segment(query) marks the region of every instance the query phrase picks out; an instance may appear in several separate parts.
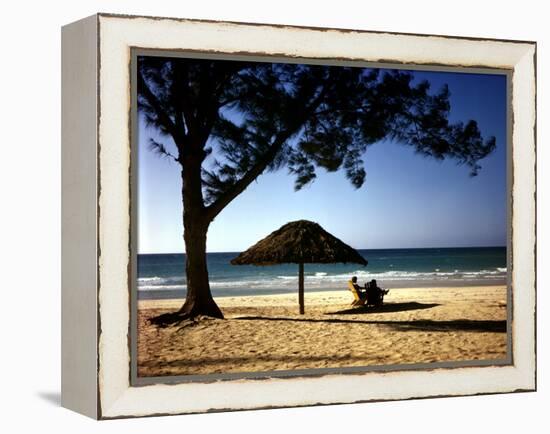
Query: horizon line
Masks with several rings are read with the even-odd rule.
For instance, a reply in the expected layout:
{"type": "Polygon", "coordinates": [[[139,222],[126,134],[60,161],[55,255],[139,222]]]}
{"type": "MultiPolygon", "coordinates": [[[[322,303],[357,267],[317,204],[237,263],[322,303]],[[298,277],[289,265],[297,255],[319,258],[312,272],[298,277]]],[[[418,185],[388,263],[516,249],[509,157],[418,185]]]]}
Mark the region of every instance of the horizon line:
{"type": "MultiPolygon", "coordinates": [[[[414,249],[420,250],[423,249],[461,249],[484,248],[507,248],[507,245],[489,245],[487,246],[458,246],[448,247],[450,246],[443,247],[439,246],[435,247],[402,247],[380,248],[355,248],[355,250],[391,250],[414,249]]],[[[150,255],[157,254],[161,255],[176,254],[186,254],[186,252],[137,252],[138,255],[150,255]]],[[[241,253],[247,249],[239,251],[238,250],[230,251],[208,251],[205,253],[241,253]]]]}

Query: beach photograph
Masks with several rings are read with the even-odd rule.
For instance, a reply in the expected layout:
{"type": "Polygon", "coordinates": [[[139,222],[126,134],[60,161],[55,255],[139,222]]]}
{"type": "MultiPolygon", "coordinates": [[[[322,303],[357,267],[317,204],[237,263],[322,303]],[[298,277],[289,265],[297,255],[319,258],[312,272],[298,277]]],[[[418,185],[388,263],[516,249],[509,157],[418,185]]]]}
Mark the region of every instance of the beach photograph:
{"type": "Polygon", "coordinates": [[[509,274],[508,111],[508,75],[498,71],[375,68],[346,64],[274,63],[266,59],[205,58],[140,52],[134,69],[135,103],[133,154],[132,248],[134,252],[132,289],[136,377],[143,378],[303,375],[390,369],[428,369],[443,366],[473,366],[510,363],[511,328],[509,274]]]}

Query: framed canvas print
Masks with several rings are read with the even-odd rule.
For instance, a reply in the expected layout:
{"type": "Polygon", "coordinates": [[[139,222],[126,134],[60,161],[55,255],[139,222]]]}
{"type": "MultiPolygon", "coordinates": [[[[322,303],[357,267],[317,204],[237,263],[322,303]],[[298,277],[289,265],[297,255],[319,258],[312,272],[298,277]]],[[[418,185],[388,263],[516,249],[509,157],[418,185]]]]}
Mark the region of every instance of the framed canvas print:
{"type": "Polygon", "coordinates": [[[63,27],[62,164],[62,405],[96,419],[529,391],[536,389],[535,318],[535,42],[528,42],[98,14],[63,27]]]}

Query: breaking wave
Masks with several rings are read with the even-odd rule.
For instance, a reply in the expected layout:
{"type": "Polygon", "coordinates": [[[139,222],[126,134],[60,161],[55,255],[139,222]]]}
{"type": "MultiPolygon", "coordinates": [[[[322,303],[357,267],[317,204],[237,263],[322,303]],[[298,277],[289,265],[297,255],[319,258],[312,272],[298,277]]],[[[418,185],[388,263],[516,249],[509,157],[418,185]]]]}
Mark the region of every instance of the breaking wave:
{"type": "MultiPolygon", "coordinates": [[[[345,288],[347,282],[351,276],[357,276],[359,283],[366,282],[375,279],[385,286],[391,286],[392,282],[443,282],[480,281],[500,281],[506,278],[507,268],[498,267],[494,269],[475,271],[441,271],[423,272],[401,271],[396,270],[381,272],[371,272],[363,270],[356,270],[349,273],[335,274],[330,274],[326,272],[316,272],[305,275],[305,281],[308,288],[316,289],[345,288]]],[[[238,288],[243,289],[288,289],[295,288],[299,280],[297,275],[284,275],[249,278],[244,277],[232,280],[226,279],[211,279],[210,285],[213,290],[238,288]]],[[[178,290],[186,290],[186,283],[183,277],[164,277],[155,276],[151,277],[142,277],[138,279],[138,287],[139,291],[178,290]]]]}

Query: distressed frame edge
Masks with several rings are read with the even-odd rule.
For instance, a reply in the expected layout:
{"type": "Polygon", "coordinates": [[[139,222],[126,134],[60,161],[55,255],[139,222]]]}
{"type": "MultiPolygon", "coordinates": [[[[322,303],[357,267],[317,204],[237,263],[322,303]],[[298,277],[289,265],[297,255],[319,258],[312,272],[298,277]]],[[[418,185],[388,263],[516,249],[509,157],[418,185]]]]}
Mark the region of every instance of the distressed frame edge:
{"type": "Polygon", "coordinates": [[[270,27],[278,29],[297,29],[318,31],[323,32],[358,33],[383,34],[401,36],[436,37],[474,41],[507,42],[521,44],[536,44],[535,40],[526,40],[504,39],[488,37],[458,36],[454,35],[431,34],[408,32],[355,29],[351,28],[329,27],[298,25],[281,24],[262,22],[258,23],[254,22],[223,20],[192,18],[183,18],[164,16],[137,15],[105,12],[98,12],[97,17],[102,18],[143,19],[163,21],[162,20],[184,23],[228,24],[230,25],[260,27],[270,27]]]}
{"type": "MultiPolygon", "coordinates": [[[[535,365],[533,373],[534,375],[533,384],[529,381],[525,388],[520,387],[514,390],[509,390],[494,392],[495,393],[507,393],[517,391],[521,391],[536,390],[536,340],[535,343],[534,353],[535,361],[534,359],[535,365]]],[[[115,410],[115,415],[110,411],[105,411],[104,418],[133,417],[147,415],[145,414],[116,414],[116,408],[110,408],[107,410],[115,410]]],[[[429,395],[423,396],[419,395],[406,398],[390,398],[390,400],[397,399],[419,399],[437,396],[465,396],[464,394],[454,395],[429,395]]],[[[187,411],[183,410],[179,412],[156,413],[154,415],[169,414],[194,413],[203,411],[187,411]]],[[[536,44],[526,46],[526,53],[532,49],[533,49],[533,58],[536,62],[536,44]]],[[[205,411],[221,411],[234,410],[251,409],[247,407],[246,408],[222,409],[218,408],[214,409],[206,409],[205,411]]],[[[287,406],[303,406],[301,405],[287,404],[289,405],[276,405],[272,407],[251,407],[254,408],[277,408],[287,406]]],[[[350,401],[348,402],[368,402],[386,400],[387,399],[366,399],[368,400],[350,401]]],[[[534,77],[528,77],[533,79],[533,84],[535,87],[535,96],[536,94],[536,67],[533,76],[534,77]]],[[[536,132],[536,107],[533,107],[534,111],[534,122],[533,126],[536,132]]],[[[535,151],[535,161],[536,159],[536,137],[533,137],[533,151],[535,151]]],[[[304,404],[304,406],[325,404],[322,402],[317,403],[304,404]]],[[[481,394],[489,394],[493,392],[481,392],[481,394]]],[[[294,27],[294,29],[304,29],[300,27],[294,27]]],[[[427,37],[431,35],[420,35],[423,37],[427,37]]],[[[458,38],[451,37],[448,39],[456,39],[458,38]]],[[[534,192],[536,193],[536,185],[533,187],[535,188],[534,192]]],[[[336,404],[345,402],[333,402],[336,404]]],[[[468,395],[477,394],[477,393],[466,394],[468,395]]],[[[534,254],[536,254],[536,245],[534,254]]],[[[534,240],[536,243],[536,235],[534,240]]],[[[536,286],[534,289],[536,292],[536,286]]],[[[287,26],[282,26],[286,28],[287,26]]],[[[186,21],[190,20],[182,20],[186,21]]],[[[535,308],[536,313],[536,305],[535,308]]]]}
{"type": "Polygon", "coordinates": [[[99,18],[96,14],[62,27],[61,32],[62,55],[61,60],[62,77],[61,81],[62,121],[61,129],[62,163],[61,189],[62,197],[62,258],[61,309],[62,313],[61,336],[61,406],[95,419],[100,419],[98,372],[98,337],[99,323],[97,250],[98,218],[98,117],[99,113],[98,66],[99,47],[97,43],[99,18]]]}

